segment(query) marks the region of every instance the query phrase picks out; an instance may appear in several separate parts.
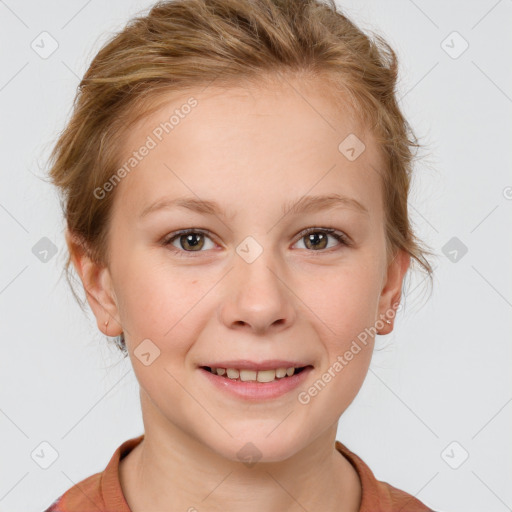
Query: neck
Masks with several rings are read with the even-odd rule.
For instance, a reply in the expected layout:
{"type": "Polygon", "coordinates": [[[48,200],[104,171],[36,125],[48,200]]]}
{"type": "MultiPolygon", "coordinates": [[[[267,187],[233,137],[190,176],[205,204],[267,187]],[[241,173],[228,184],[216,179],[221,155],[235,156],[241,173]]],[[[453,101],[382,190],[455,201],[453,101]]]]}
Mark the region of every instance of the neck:
{"type": "Polygon", "coordinates": [[[264,510],[285,510],[292,511],[317,510],[343,512],[358,512],[361,499],[361,491],[359,478],[354,468],[335,447],[337,422],[308,445],[288,459],[275,462],[261,462],[251,465],[227,459],[174,425],[145,421],[145,439],[120,462],[120,479],[124,494],[132,512],[144,512],[148,510],[223,511],[228,504],[230,512],[254,512],[264,510]]]}

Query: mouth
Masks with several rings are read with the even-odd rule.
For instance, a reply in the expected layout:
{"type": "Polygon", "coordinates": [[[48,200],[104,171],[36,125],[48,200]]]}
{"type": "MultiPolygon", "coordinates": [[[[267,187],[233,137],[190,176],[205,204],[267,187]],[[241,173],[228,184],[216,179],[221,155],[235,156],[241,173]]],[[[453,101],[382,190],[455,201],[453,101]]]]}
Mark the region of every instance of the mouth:
{"type": "Polygon", "coordinates": [[[236,399],[254,402],[259,402],[277,399],[281,397],[290,396],[291,392],[300,386],[305,385],[314,369],[314,365],[297,366],[286,366],[281,364],[285,361],[256,364],[245,361],[237,361],[239,366],[245,366],[245,368],[237,368],[230,364],[225,367],[218,367],[203,365],[197,367],[201,374],[205,377],[207,382],[222,392],[236,399]]]}

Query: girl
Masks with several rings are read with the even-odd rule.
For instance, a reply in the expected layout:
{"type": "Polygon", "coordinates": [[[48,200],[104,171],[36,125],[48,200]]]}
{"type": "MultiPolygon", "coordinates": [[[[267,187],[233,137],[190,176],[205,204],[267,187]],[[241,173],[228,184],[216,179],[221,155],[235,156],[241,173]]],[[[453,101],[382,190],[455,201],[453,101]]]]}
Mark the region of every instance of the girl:
{"type": "Polygon", "coordinates": [[[416,512],[432,510],[413,496],[377,479],[363,460],[336,439],[338,420],[362,387],[371,359],[376,335],[391,333],[402,295],[402,283],[412,261],[430,276],[429,252],[414,235],[408,217],[407,202],[415,141],[394,95],[397,72],[396,55],[381,37],[369,38],[339,11],[332,0],[180,0],[157,3],[146,16],[135,18],[97,54],[81,82],[72,117],[52,152],[50,176],[64,196],[69,259],[81,280],[99,329],[107,336],[117,336],[119,347],[130,359],[138,382],[145,433],[120,445],[105,469],[70,488],[47,509],[53,512],[116,511],[271,511],[416,512]]]}

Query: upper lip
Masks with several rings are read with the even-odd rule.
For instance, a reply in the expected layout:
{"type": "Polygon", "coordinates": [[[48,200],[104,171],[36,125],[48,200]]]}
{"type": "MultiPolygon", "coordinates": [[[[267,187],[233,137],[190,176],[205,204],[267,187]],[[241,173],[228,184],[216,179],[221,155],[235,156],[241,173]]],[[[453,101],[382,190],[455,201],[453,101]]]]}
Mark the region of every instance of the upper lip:
{"type": "Polygon", "coordinates": [[[308,366],[312,364],[298,361],[271,359],[273,360],[265,360],[257,362],[248,360],[234,360],[214,362],[199,365],[201,367],[206,366],[212,368],[225,368],[255,370],[260,370],[284,368],[288,368],[293,367],[298,368],[308,366]]]}

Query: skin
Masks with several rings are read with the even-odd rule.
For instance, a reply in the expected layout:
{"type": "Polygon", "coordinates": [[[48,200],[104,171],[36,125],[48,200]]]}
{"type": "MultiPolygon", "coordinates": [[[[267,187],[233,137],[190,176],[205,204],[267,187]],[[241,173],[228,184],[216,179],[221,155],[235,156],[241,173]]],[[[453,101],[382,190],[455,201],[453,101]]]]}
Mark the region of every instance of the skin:
{"type": "MultiPolygon", "coordinates": [[[[110,267],[95,264],[67,237],[75,268],[82,281],[100,330],[111,337],[123,332],[139,387],[146,439],[120,462],[120,479],[128,504],[134,512],[153,510],[225,510],[236,511],[287,510],[358,511],[361,498],[360,480],[351,465],[335,448],[338,420],[356,396],[366,376],[373,351],[374,338],[307,404],[298,403],[298,393],[308,389],[349,347],[358,335],[399,304],[403,279],[411,259],[401,250],[387,265],[381,181],[377,171],[383,164],[376,144],[348,109],[337,108],[321,83],[287,80],[267,86],[198,89],[193,95],[199,103],[117,186],[109,237],[110,267]],[[302,386],[278,398],[250,404],[214,388],[196,367],[206,361],[243,358],[254,360],[277,358],[311,362],[315,367],[302,386]],[[368,210],[367,215],[346,207],[282,216],[282,205],[303,196],[339,193],[359,200],[368,210]],[[159,211],[139,220],[140,211],[158,199],[191,196],[217,201],[226,211],[226,215],[205,215],[178,208],[159,211]],[[317,250],[300,231],[314,227],[319,235],[326,226],[346,234],[352,244],[346,247],[331,236],[317,250]],[[179,235],[169,247],[161,241],[179,229],[209,229],[213,236],[195,236],[201,248],[195,251],[179,235]],[[348,133],[355,133],[367,147],[355,161],[349,161],[337,148],[348,133]],[[252,236],[264,251],[250,264],[238,255],[235,248],[248,236],[252,236]],[[146,367],[133,353],[144,339],[149,339],[160,349],[160,356],[146,367]],[[250,441],[262,455],[252,468],[242,463],[236,453],[250,441]]],[[[170,97],[166,104],[131,128],[123,150],[127,154],[140,147],[155,127],[190,98],[190,94],[170,97]]],[[[393,319],[378,332],[385,335],[393,330],[393,319]]]]}

